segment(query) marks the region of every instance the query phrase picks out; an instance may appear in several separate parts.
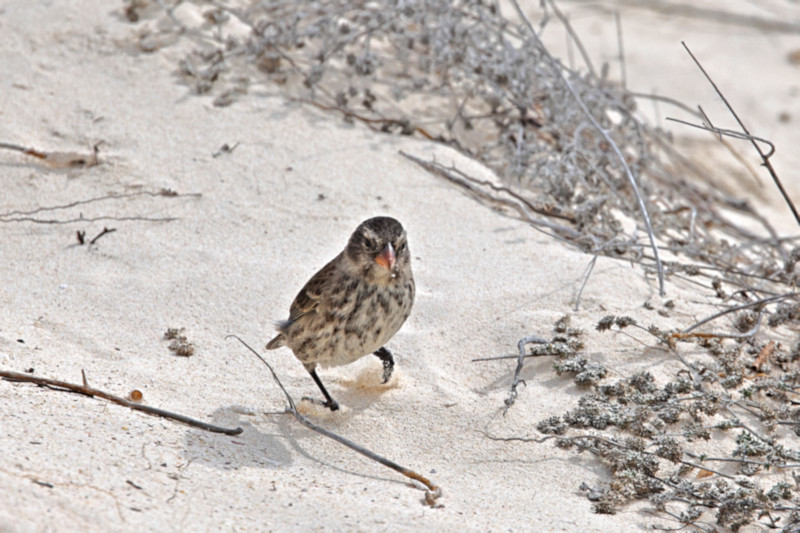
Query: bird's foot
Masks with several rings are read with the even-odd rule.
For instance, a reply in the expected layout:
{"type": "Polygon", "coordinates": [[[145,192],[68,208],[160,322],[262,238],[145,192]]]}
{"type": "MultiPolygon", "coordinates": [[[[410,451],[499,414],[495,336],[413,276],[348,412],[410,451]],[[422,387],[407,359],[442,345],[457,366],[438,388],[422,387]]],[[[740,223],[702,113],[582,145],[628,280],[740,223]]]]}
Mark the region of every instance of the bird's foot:
{"type": "Polygon", "coordinates": [[[383,367],[382,384],[387,384],[390,379],[392,375],[394,366],[391,362],[387,361],[383,361],[383,367]]]}
{"type": "Polygon", "coordinates": [[[394,360],[392,355],[390,351],[384,347],[382,347],[373,353],[374,355],[379,358],[382,362],[383,367],[382,384],[386,384],[389,380],[393,372],[394,366],[394,360]]]}
{"type": "Polygon", "coordinates": [[[329,408],[331,411],[335,411],[339,410],[339,406],[337,402],[333,399],[327,400],[323,400],[306,396],[302,398],[303,401],[307,401],[316,405],[329,408]]]}

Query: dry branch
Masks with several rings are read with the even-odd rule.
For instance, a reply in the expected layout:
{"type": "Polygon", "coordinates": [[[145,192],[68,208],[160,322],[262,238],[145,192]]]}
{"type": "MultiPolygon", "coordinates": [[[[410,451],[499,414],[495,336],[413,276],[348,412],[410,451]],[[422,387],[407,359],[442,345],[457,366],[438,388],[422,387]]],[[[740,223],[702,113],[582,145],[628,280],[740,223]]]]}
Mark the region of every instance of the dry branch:
{"type": "MultiPolygon", "coordinates": [[[[682,45],[718,95],[722,100],[727,108],[739,125],[744,133],[745,137],[749,139],[761,158],[763,166],[767,169],[769,173],[795,218],[796,222],[800,225],[800,215],[788,195],[785,189],[769,159],[774,153],[774,146],[768,141],[752,136],[727,99],[699,61],[694,55],[683,40],[682,45]],[[770,146],[770,152],[765,154],[756,140],[768,143],[770,146]]],[[[718,133],[731,135],[725,131],[719,131],[718,133]]]]}
{"type": "Polygon", "coordinates": [[[83,154],[72,152],[51,152],[43,151],[10,143],[0,142],[0,148],[17,151],[40,160],[46,165],[52,168],[62,169],[67,168],[86,168],[98,165],[99,163],[98,155],[100,143],[94,144],[92,154],[83,154]]]}
{"type": "Polygon", "coordinates": [[[179,193],[167,188],[156,191],[142,191],[133,193],[111,194],[96,197],[83,200],[79,200],[59,205],[41,207],[29,210],[14,210],[0,213],[0,223],[17,222],[29,222],[41,224],[65,224],[83,222],[92,222],[104,220],[127,221],[170,222],[178,219],[174,217],[115,216],[107,216],[85,217],[81,214],[80,216],[71,218],[41,218],[34,216],[46,212],[66,210],[83,205],[141,197],[163,197],[167,198],[190,197],[198,198],[202,193],[179,193]]]}
{"type": "Polygon", "coordinates": [[[505,401],[504,415],[513,404],[517,396],[517,388],[520,383],[525,384],[524,380],[519,377],[526,357],[525,350],[525,346],[532,343],[541,344],[545,344],[549,341],[535,335],[523,337],[518,343],[518,349],[519,353],[517,357],[517,363],[510,391],[509,396],[505,401]]]}
{"type": "Polygon", "coordinates": [[[289,404],[285,412],[292,415],[299,423],[311,430],[338,442],[351,449],[411,479],[420,483],[426,487],[424,502],[428,505],[434,507],[438,505],[436,501],[441,495],[441,489],[426,478],[416,472],[402,466],[367,449],[334,432],[315,424],[298,412],[294,400],[285,388],[272,367],[262,356],[239,337],[235,335],[229,335],[225,338],[233,338],[237,340],[262,361],[268,368],[274,380],[284,394],[289,404]]]}
{"type": "Polygon", "coordinates": [[[242,428],[229,429],[199,421],[185,416],[160,409],[140,404],[89,386],[82,370],[83,380],[83,386],[67,382],[25,374],[0,370],[0,376],[3,380],[19,382],[28,382],[47,387],[52,389],[77,393],[92,397],[99,397],[131,409],[152,415],[177,421],[203,430],[230,435],[237,435],[242,432],[242,428]]]}
{"type": "Polygon", "coordinates": [[[798,298],[799,294],[795,293],[787,293],[766,298],[761,299],[732,307],[719,312],[697,322],[691,326],[683,330],[680,334],[685,335],[691,332],[698,327],[727,314],[755,307],[759,308],[767,304],[793,298],[798,298]]]}
{"type": "Polygon", "coordinates": [[[562,239],[577,239],[582,236],[580,233],[566,226],[550,222],[533,216],[532,213],[536,213],[573,222],[571,217],[536,207],[523,197],[507,187],[497,185],[485,180],[479,180],[468,175],[454,167],[448,168],[434,161],[425,161],[400,150],[399,154],[432,173],[442,177],[464,189],[477,198],[495,205],[511,208],[520,215],[520,219],[531,224],[536,227],[546,228],[557,233],[556,237],[562,239]],[[482,188],[488,188],[495,194],[491,194],[482,188]],[[510,196],[510,198],[505,198],[499,194],[510,196]]]}

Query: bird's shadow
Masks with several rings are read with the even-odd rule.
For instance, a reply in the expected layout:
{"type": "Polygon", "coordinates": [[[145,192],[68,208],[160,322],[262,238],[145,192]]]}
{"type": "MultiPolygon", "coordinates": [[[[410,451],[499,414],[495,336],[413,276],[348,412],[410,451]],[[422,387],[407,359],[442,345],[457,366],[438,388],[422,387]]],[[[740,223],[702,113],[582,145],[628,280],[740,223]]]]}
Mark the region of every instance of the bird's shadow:
{"type": "MultiPolygon", "coordinates": [[[[257,412],[250,408],[235,405],[216,409],[211,415],[211,423],[228,428],[240,427],[244,430],[238,435],[217,434],[190,428],[185,437],[185,449],[192,462],[199,463],[222,470],[235,470],[246,467],[277,469],[290,467],[298,454],[322,466],[359,477],[405,484],[393,475],[379,476],[359,472],[318,457],[314,452],[315,444],[326,437],[305,428],[294,419],[293,415],[283,410],[272,412],[257,412]]],[[[336,393],[345,409],[333,412],[324,407],[292,397],[299,412],[314,423],[335,432],[356,415],[380,399],[381,393],[396,387],[397,378],[393,376],[386,385],[380,385],[380,370],[365,369],[354,379],[331,380],[340,384],[336,393]]],[[[346,462],[345,455],[354,452],[342,446],[342,465],[346,462]]]]}
{"type": "Polygon", "coordinates": [[[223,470],[238,469],[244,467],[279,468],[291,465],[293,460],[291,453],[285,444],[285,435],[279,431],[264,431],[258,422],[257,414],[250,409],[240,406],[231,406],[217,408],[211,415],[211,423],[228,428],[240,427],[243,431],[237,435],[216,434],[196,429],[189,430],[185,436],[185,448],[189,457],[196,463],[200,463],[223,470]]]}

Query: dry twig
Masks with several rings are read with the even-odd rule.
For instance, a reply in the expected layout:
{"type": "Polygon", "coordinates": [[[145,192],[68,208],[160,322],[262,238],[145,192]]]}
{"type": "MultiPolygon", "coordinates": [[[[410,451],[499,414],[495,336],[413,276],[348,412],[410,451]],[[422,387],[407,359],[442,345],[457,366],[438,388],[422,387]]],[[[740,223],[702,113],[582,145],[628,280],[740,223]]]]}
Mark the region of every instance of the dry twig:
{"type": "Polygon", "coordinates": [[[90,245],[94,245],[99,239],[105,235],[118,231],[115,227],[110,229],[106,227],[104,227],[102,231],[92,239],[89,243],[90,245]]]}
{"type": "MultiPolygon", "coordinates": [[[[178,220],[174,217],[115,216],[107,216],[85,217],[81,214],[77,217],[60,219],[56,218],[41,218],[32,216],[45,212],[66,210],[83,205],[140,197],[163,197],[167,198],[190,197],[199,198],[202,193],[178,193],[170,189],[162,189],[158,191],[143,191],[131,193],[115,194],[110,194],[83,200],[79,200],[60,205],[41,207],[30,210],[16,210],[0,213],[0,223],[17,222],[29,222],[43,224],[65,224],[81,222],[91,222],[103,220],[126,221],[168,222],[178,220]]],[[[109,230],[104,233],[112,232],[109,230]]]]}
{"type": "Polygon", "coordinates": [[[513,209],[520,215],[520,219],[529,223],[536,227],[542,227],[556,232],[555,237],[562,240],[575,239],[582,237],[580,233],[568,227],[535,217],[531,213],[537,213],[552,217],[559,218],[572,222],[571,218],[552,211],[537,208],[526,199],[507,187],[497,185],[485,180],[479,180],[468,175],[454,167],[448,168],[434,161],[425,161],[401,150],[399,154],[432,173],[440,176],[468,191],[472,195],[482,200],[513,209]],[[496,193],[500,193],[512,197],[510,199],[497,195],[493,195],[480,188],[485,186],[496,193]]]}
{"type": "Polygon", "coordinates": [[[736,306],[723,310],[695,323],[681,332],[682,336],[691,332],[698,327],[727,314],[738,311],[755,307],[759,308],[767,304],[798,297],[798,293],[786,293],[761,299],[736,306]]]}
{"type": "Polygon", "coordinates": [[[262,361],[268,368],[274,380],[286,397],[288,404],[285,412],[292,415],[297,421],[307,428],[333,440],[405,476],[420,483],[426,487],[424,502],[433,508],[438,505],[437,500],[441,495],[441,489],[423,476],[373,452],[327,429],[315,424],[298,412],[294,400],[285,388],[272,367],[262,356],[239,337],[235,335],[229,335],[225,338],[233,338],[237,340],[262,361]]]}
{"type": "Polygon", "coordinates": [[[98,165],[99,163],[98,155],[100,142],[94,145],[92,153],[87,155],[73,152],[48,152],[39,150],[10,143],[0,142],[0,148],[17,151],[40,160],[49,167],[58,169],[71,168],[86,168],[98,165]]]}
{"type": "Polygon", "coordinates": [[[582,283],[575,300],[574,311],[578,311],[579,309],[581,297],[584,289],[590,277],[596,263],[598,256],[599,255],[595,254],[585,270],[582,283]]]}
{"type": "Polygon", "coordinates": [[[25,374],[0,370],[0,378],[8,381],[25,382],[33,383],[53,389],[77,393],[92,397],[99,397],[120,405],[149,414],[177,421],[203,430],[230,435],[239,435],[243,430],[239,427],[232,429],[220,427],[190,418],[185,416],[160,409],[140,404],[89,386],[84,372],[82,370],[83,384],[79,385],[62,381],[25,374]]]}
{"type": "MultiPolygon", "coordinates": [[[[686,43],[682,41],[682,45],[713,88],[737,122],[744,133],[744,138],[749,139],[761,158],[763,166],[767,169],[769,173],[791,211],[799,226],[800,224],[800,215],[788,195],[774,168],[770,162],[770,158],[774,153],[774,146],[768,141],[752,136],[727,99],[707,72],[699,61],[690,50],[686,43]],[[770,152],[766,154],[756,140],[768,143],[770,146],[770,152]]],[[[730,131],[714,129],[720,134],[732,135],[730,131]]]]}
{"type": "Polygon", "coordinates": [[[515,371],[514,376],[510,390],[509,396],[505,401],[504,415],[513,404],[517,396],[517,388],[520,383],[525,384],[524,380],[521,380],[519,376],[523,366],[526,355],[525,352],[525,346],[532,343],[541,344],[546,344],[548,341],[536,335],[531,335],[523,338],[518,342],[518,349],[519,353],[517,357],[517,365],[515,371]]]}
{"type": "Polygon", "coordinates": [[[768,342],[760,352],[753,364],[755,370],[760,372],[763,365],[768,362],[769,359],[774,352],[777,348],[777,343],[773,340],[768,342]]]}

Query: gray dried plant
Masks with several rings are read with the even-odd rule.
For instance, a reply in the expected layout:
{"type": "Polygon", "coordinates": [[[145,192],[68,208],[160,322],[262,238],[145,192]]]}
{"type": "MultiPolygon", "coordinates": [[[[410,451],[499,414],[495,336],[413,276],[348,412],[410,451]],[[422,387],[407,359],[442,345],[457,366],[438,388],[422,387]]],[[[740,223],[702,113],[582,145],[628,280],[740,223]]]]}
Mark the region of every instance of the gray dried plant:
{"type": "MultiPolygon", "coordinates": [[[[147,0],[127,0],[125,11],[129,19],[140,25],[139,47],[150,52],[174,42],[177,35],[190,35],[198,47],[180,62],[180,70],[194,93],[214,95],[216,105],[231,105],[254,84],[272,83],[281,87],[289,97],[361,122],[378,131],[428,138],[454,147],[492,168],[516,197],[513,203],[550,220],[539,227],[587,252],[636,261],[658,276],[663,294],[663,276],[690,277],[710,290],[713,283],[734,289],[766,294],[791,288],[798,281],[794,266],[800,255],[747,200],[730,196],[711,183],[700,166],[674,149],[668,134],[648,123],[637,111],[638,96],[607,76],[608,66],[596,70],[574,31],[552,0],[543,1],[536,27],[520,12],[523,24],[514,21],[492,0],[398,0],[289,2],[284,0],[192,1],[185,0],[152,2],[147,0]],[[553,58],[538,37],[555,23],[563,23],[581,54],[584,64],[573,69],[553,58]],[[624,229],[620,213],[638,222],[632,233],[624,229]],[[189,10],[203,12],[203,23],[190,25],[189,10]],[[660,264],[658,250],[670,253],[677,259],[660,264]],[[150,30],[155,17],[161,30],[150,30]]],[[[700,111],[696,113],[709,129],[721,134],[700,111]]],[[[481,184],[487,196],[498,196],[497,191],[481,184]]],[[[737,135],[759,145],[749,133],[737,135]]]]}
{"type": "MultiPolygon", "coordinates": [[[[585,483],[580,484],[597,513],[615,513],[620,506],[634,500],[647,500],[656,515],[677,522],[678,526],[655,526],[662,530],[677,530],[688,526],[700,531],[734,530],[750,525],[787,532],[800,531],[800,411],[800,343],[786,346],[751,335],[741,336],[677,332],[643,327],[630,317],[608,316],[597,322],[598,332],[621,332],[629,328],[655,336],[663,351],[674,356],[684,367],[671,378],[642,371],[626,377],[608,378],[605,366],[590,362],[582,352],[582,343],[574,340],[569,344],[576,348],[568,353],[560,352],[553,366],[557,374],[570,374],[574,382],[586,391],[574,407],[561,415],[541,420],[536,427],[546,437],[502,439],[535,442],[553,441],[560,448],[594,455],[609,468],[610,480],[595,486],[585,483]],[[678,343],[692,343],[691,349],[680,347],[678,343]]],[[[556,340],[568,319],[562,318],[556,326],[556,340]]],[[[571,336],[580,338],[583,333],[573,327],[571,336]]],[[[534,348],[527,356],[546,355],[534,348]]]]}

